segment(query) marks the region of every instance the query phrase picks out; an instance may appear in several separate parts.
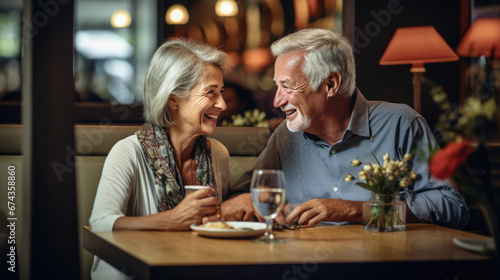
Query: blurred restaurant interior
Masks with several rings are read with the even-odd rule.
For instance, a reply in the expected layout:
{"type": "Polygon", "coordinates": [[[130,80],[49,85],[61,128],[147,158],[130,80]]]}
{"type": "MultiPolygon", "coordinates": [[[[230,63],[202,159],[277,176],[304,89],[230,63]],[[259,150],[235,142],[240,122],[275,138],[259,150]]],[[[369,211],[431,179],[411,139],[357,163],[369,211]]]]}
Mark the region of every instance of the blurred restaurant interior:
{"type": "MultiPolygon", "coordinates": [[[[74,157],[76,125],[106,125],[113,124],[136,125],[143,122],[141,109],[143,80],[151,57],[158,46],[168,38],[185,36],[206,42],[227,52],[233,64],[233,72],[224,82],[234,88],[234,95],[227,93],[228,113],[217,125],[252,126],[263,125],[273,129],[285,116],[272,106],[275,88],[273,77],[273,59],[268,50],[271,43],[282,36],[300,29],[315,27],[343,32],[353,43],[356,58],[357,86],[369,100],[382,100],[415,106],[416,99],[415,75],[424,75],[427,81],[418,86],[419,111],[433,130],[439,122],[442,109],[431,93],[438,87],[447,94],[450,104],[461,104],[480,85],[487,57],[459,53],[457,49],[464,35],[475,20],[481,18],[500,18],[500,1],[492,0],[382,0],[132,0],[11,0],[0,2],[0,126],[18,127],[23,139],[17,143],[21,152],[8,152],[6,147],[1,147],[0,156],[23,156],[24,160],[16,159],[18,192],[18,215],[22,215],[22,233],[18,233],[19,279],[38,279],[35,275],[45,275],[51,279],[88,279],[88,263],[83,264],[79,236],[81,229],[79,225],[74,157]],[[451,57],[440,60],[420,60],[420,64],[393,62],[382,63],[381,59],[399,27],[432,26],[452,51],[451,57]],[[255,109],[266,114],[245,124],[245,112],[255,109]],[[54,174],[54,163],[72,162],[71,167],[60,174],[54,174]],[[420,67],[421,72],[409,71],[420,67]]],[[[500,51],[491,54],[493,82],[491,86],[498,96],[500,89],[500,51]]],[[[2,188],[0,207],[3,212],[7,211],[4,201],[6,193],[2,188]]],[[[3,173],[11,163],[4,160],[0,166],[3,173]]],[[[0,136],[7,140],[11,133],[0,131],[0,136]]],[[[495,49],[500,50],[498,40],[495,49]]]]}

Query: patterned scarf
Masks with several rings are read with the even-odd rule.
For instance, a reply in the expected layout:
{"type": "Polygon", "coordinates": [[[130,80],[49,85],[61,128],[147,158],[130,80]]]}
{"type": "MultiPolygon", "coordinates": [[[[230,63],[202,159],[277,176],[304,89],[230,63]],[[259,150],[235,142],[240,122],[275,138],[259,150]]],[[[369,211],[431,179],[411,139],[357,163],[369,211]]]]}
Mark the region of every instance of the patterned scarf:
{"type": "MultiPolygon", "coordinates": [[[[164,128],[148,123],[144,123],[136,133],[149,166],[152,170],[155,178],[155,184],[158,200],[158,211],[160,212],[171,209],[178,205],[185,196],[185,192],[180,173],[176,166],[172,148],[169,142],[168,136],[164,128]]],[[[198,184],[212,187],[214,190],[213,196],[218,197],[217,187],[212,167],[211,154],[207,139],[203,136],[199,136],[196,140],[194,151],[197,168],[196,177],[198,184]]]]}

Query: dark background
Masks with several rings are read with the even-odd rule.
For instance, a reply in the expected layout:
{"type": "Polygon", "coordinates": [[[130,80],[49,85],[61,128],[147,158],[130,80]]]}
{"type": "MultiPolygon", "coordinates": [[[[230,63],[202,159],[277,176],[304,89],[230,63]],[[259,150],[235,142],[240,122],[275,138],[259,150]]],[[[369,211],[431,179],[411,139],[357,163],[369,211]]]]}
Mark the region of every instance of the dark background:
{"type": "MultiPolygon", "coordinates": [[[[413,105],[413,91],[411,65],[393,65],[383,66],[379,65],[379,61],[397,28],[401,27],[433,25],[452,49],[456,50],[461,38],[461,9],[462,1],[452,0],[441,1],[421,0],[382,1],[356,0],[355,5],[355,30],[365,32],[367,26],[374,26],[373,21],[378,22],[370,12],[380,13],[381,10],[388,11],[388,2],[399,2],[398,9],[402,11],[397,14],[392,14],[385,27],[378,25],[380,29],[379,34],[371,37],[367,45],[359,33],[355,34],[356,39],[357,86],[368,100],[382,100],[413,105]]],[[[460,94],[460,61],[425,64],[426,71],[423,75],[437,84],[441,85],[448,94],[450,101],[458,103],[460,94]]],[[[422,114],[432,128],[436,122],[440,111],[433,101],[428,93],[428,88],[422,86],[422,114]]],[[[375,34],[375,28],[370,33],[375,34]]]]}

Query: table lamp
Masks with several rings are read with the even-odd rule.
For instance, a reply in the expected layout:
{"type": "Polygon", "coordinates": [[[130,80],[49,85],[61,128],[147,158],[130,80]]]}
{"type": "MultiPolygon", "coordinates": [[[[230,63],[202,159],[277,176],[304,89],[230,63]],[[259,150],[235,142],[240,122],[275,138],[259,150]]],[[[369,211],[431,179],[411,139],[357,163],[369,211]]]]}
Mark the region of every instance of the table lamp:
{"type": "Polygon", "coordinates": [[[477,57],[484,56],[487,58],[492,58],[500,59],[500,18],[480,18],[473,22],[462,39],[457,48],[457,53],[463,57],[477,57]]]}
{"type": "Polygon", "coordinates": [[[393,36],[379,62],[380,65],[391,65],[410,64],[412,65],[410,70],[413,74],[413,84],[414,108],[419,114],[421,110],[421,79],[425,71],[424,63],[446,62],[458,60],[458,57],[452,49],[440,35],[433,26],[419,26],[415,27],[408,27],[398,28],[393,36]]]}
{"type": "Polygon", "coordinates": [[[463,57],[473,57],[475,58],[484,56],[485,62],[486,62],[485,67],[486,82],[483,84],[486,91],[493,90],[492,72],[493,62],[494,59],[500,59],[500,18],[480,18],[475,20],[465,34],[457,48],[457,53],[463,57]]]}

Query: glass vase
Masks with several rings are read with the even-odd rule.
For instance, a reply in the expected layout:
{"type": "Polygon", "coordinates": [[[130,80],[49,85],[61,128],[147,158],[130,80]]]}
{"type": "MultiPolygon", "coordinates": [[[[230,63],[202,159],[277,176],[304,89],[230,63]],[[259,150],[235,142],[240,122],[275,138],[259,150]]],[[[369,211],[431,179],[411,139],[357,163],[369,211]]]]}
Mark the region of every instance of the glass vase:
{"type": "Polygon", "coordinates": [[[389,195],[385,194],[372,194],[372,200],[363,203],[363,230],[384,232],[389,231],[401,231],[406,229],[406,207],[405,202],[401,201],[399,196],[396,194],[389,195]]]}

